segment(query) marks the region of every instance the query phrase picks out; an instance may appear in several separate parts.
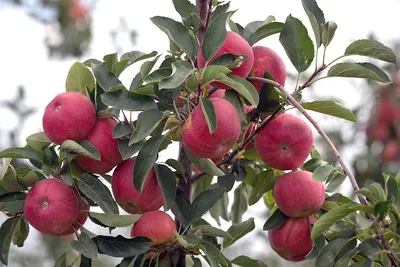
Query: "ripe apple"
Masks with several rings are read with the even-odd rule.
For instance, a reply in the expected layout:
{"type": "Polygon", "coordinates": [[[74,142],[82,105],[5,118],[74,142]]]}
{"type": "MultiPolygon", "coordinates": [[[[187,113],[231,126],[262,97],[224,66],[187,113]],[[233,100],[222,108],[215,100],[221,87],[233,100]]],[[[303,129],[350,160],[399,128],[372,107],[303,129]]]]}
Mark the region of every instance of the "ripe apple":
{"type": "MultiPolygon", "coordinates": [[[[228,75],[233,75],[245,78],[248,76],[252,68],[254,60],[253,50],[247,41],[237,33],[228,30],[226,38],[223,44],[214,57],[209,61],[211,62],[218,57],[224,54],[231,53],[231,54],[248,56],[247,58],[239,67],[232,69],[232,72],[228,75]]],[[[205,67],[206,63],[202,53],[201,48],[198,48],[197,59],[198,67],[201,68],[205,67]]],[[[224,84],[218,82],[214,82],[210,85],[222,89],[230,89],[230,87],[224,84]]]]}
{"type": "Polygon", "coordinates": [[[94,127],[91,133],[87,136],[86,140],[90,142],[99,152],[101,157],[101,161],[90,158],[85,156],[79,155],[76,157],[76,161],[79,166],[85,171],[93,173],[102,174],[106,173],[113,169],[117,165],[123,161],[120,153],[118,147],[118,140],[112,138],[112,132],[114,128],[118,122],[111,118],[104,118],[102,119],[97,119],[94,127]]]}
{"type": "Polygon", "coordinates": [[[152,245],[159,245],[173,242],[176,236],[175,232],[176,230],[175,223],[171,217],[166,213],[159,210],[145,212],[140,219],[135,223],[131,230],[131,237],[139,236],[143,236],[147,237],[152,240],[152,245]]]}
{"type": "Polygon", "coordinates": [[[275,169],[284,170],[292,170],[301,166],[308,156],[312,149],[313,141],[313,135],[311,129],[307,123],[295,115],[286,113],[279,115],[264,127],[257,135],[255,139],[255,148],[261,159],[275,169]]]}
{"type": "Polygon", "coordinates": [[[217,89],[216,91],[209,96],[209,98],[224,98],[225,94],[225,90],[223,89],[217,89]]]}
{"type": "MultiPolygon", "coordinates": [[[[267,47],[261,46],[255,46],[252,48],[254,55],[254,63],[250,73],[248,77],[263,77],[265,71],[268,71],[274,78],[277,82],[283,86],[285,85],[286,78],[287,74],[286,67],[283,61],[279,55],[273,50],[267,47]]],[[[251,81],[255,88],[259,91],[262,85],[262,82],[251,81]]]]}
{"type": "Polygon", "coordinates": [[[79,205],[78,211],[78,215],[75,221],[72,226],[62,233],[59,235],[69,235],[75,233],[74,229],[77,230],[81,228],[86,221],[88,217],[88,213],[90,209],[90,206],[88,202],[83,198],[77,194],[78,201],[79,205]]]}
{"type": "Polygon", "coordinates": [[[311,234],[310,225],[308,217],[302,218],[291,218],[283,224],[277,228],[268,231],[268,238],[271,246],[274,251],[280,256],[285,259],[289,261],[301,261],[305,260],[305,258],[313,248],[313,242],[311,238],[311,234]]]}
{"type": "Polygon", "coordinates": [[[290,217],[307,217],[315,213],[321,209],[325,199],[325,191],[324,184],[313,180],[312,177],[312,173],[307,171],[293,171],[283,175],[275,183],[273,191],[276,204],[281,211],[290,217]]]}
{"type": "Polygon", "coordinates": [[[34,184],[26,196],[24,207],[24,214],[29,224],[42,233],[52,235],[57,235],[67,230],[76,221],[78,214],[78,200],[74,190],[60,179],[50,178],[52,179],[47,179],[41,180],[34,184]]]}
{"type": "Polygon", "coordinates": [[[400,143],[396,140],[389,140],[384,146],[384,148],[380,155],[383,162],[386,162],[395,161],[398,157],[400,153],[400,143]]]}
{"type": "Polygon", "coordinates": [[[96,121],[96,110],[89,98],[82,94],[74,92],[65,92],[58,95],[46,106],[42,120],[42,124],[44,132],[51,141],[56,144],[60,144],[66,140],[82,141],[91,133],[96,121]]]}
{"type": "Polygon", "coordinates": [[[213,104],[215,111],[217,124],[217,128],[215,132],[211,134],[202,110],[201,105],[198,105],[191,113],[184,124],[182,132],[183,142],[189,151],[198,157],[205,158],[218,158],[224,156],[233,146],[238,141],[241,130],[241,125],[239,116],[233,105],[228,101],[222,98],[213,98],[210,99],[213,104]]]}
{"type": "Polygon", "coordinates": [[[136,214],[150,211],[157,210],[164,204],[164,199],[160,188],[157,179],[154,168],[150,172],[147,177],[141,193],[140,195],[133,184],[133,172],[136,160],[135,158],[131,158],[118,165],[113,174],[111,182],[112,190],[115,198],[120,207],[130,214],[136,214]]]}

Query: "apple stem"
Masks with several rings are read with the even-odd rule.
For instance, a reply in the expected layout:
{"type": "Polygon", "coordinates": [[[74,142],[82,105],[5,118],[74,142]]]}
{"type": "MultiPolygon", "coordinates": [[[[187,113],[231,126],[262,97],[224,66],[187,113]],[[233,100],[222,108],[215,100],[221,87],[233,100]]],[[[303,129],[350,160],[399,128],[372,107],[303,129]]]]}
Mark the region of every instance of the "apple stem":
{"type": "MultiPolygon", "coordinates": [[[[323,65],[315,70],[314,72],[304,84],[300,87],[300,91],[311,85],[311,81],[322,71],[326,69],[327,65],[326,66],[323,62],[323,65]]],[[[297,87],[296,90],[297,92],[297,87]]]]}
{"type": "MultiPolygon", "coordinates": [[[[251,80],[265,83],[270,84],[279,89],[288,99],[292,104],[294,106],[308,119],[318,132],[328,144],[331,149],[342,167],[344,171],[349,178],[351,182],[352,186],[355,191],[360,189],[354,176],[347,165],[343,160],[338,151],[330,139],[315,120],[311,116],[301,105],[300,103],[296,101],[292,95],[280,84],[272,80],[256,77],[248,77],[249,80],[251,80]]],[[[367,204],[365,197],[359,194],[358,195],[359,202],[365,205],[367,204]]]]}

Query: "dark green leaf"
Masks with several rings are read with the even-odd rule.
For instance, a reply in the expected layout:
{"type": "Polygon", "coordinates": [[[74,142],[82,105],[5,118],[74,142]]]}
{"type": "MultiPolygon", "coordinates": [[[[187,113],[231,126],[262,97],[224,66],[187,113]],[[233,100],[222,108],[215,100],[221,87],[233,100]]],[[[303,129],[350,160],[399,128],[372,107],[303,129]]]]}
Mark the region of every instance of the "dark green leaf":
{"type": "Polygon", "coordinates": [[[242,36],[243,36],[243,34],[244,28],[238,23],[233,22],[230,18],[229,20],[229,26],[231,30],[232,31],[237,33],[242,36]]]}
{"type": "Polygon", "coordinates": [[[218,228],[216,228],[210,225],[201,225],[192,229],[193,232],[196,232],[197,230],[201,230],[202,233],[206,235],[221,237],[226,238],[232,238],[232,236],[228,233],[218,228]]]}
{"type": "Polygon", "coordinates": [[[86,257],[91,259],[96,258],[97,258],[98,254],[97,246],[96,245],[92,239],[84,232],[83,232],[78,236],[77,240],[71,240],[70,244],[73,249],[86,257]]]}
{"type": "Polygon", "coordinates": [[[191,162],[205,172],[210,175],[222,176],[226,174],[216,166],[210,159],[200,158],[199,158],[195,156],[189,151],[185,148],[185,151],[191,162]]]}
{"type": "Polygon", "coordinates": [[[88,258],[83,255],[80,255],[81,260],[80,262],[80,266],[78,267],[92,267],[92,259],[88,258]]]}
{"type": "Polygon", "coordinates": [[[42,148],[51,144],[52,143],[44,133],[45,132],[40,132],[31,135],[26,138],[26,141],[29,146],[37,150],[41,150],[42,148]]]}
{"type": "Polygon", "coordinates": [[[321,182],[325,182],[328,180],[329,176],[332,172],[336,170],[336,169],[334,166],[330,165],[322,165],[318,167],[317,167],[313,173],[312,178],[314,181],[321,182]]]}
{"type": "Polygon", "coordinates": [[[217,182],[218,180],[218,185],[219,185],[226,188],[224,189],[228,192],[233,188],[235,181],[235,176],[232,174],[226,174],[228,175],[220,176],[219,175],[217,182]]]}
{"type": "Polygon", "coordinates": [[[220,257],[221,253],[219,249],[213,244],[212,243],[207,241],[203,241],[202,246],[201,246],[203,251],[208,259],[211,267],[219,267],[220,257]]]}
{"type": "Polygon", "coordinates": [[[209,129],[209,131],[211,134],[215,132],[217,129],[217,121],[216,114],[214,108],[214,106],[210,99],[206,98],[200,98],[201,107],[209,129]]]}
{"type": "Polygon", "coordinates": [[[139,113],[137,121],[136,128],[133,132],[130,139],[129,144],[130,145],[131,145],[138,142],[142,140],[152,133],[157,127],[161,122],[163,118],[163,113],[159,111],[154,109],[149,109],[151,110],[146,110],[140,113],[139,113]]]}
{"type": "Polygon", "coordinates": [[[383,220],[386,216],[390,209],[393,203],[393,199],[391,200],[389,200],[377,203],[374,208],[374,212],[375,216],[376,216],[381,220],[383,220]]]}
{"type": "Polygon", "coordinates": [[[92,65],[92,69],[97,82],[106,92],[110,90],[110,88],[111,88],[118,85],[122,85],[121,81],[112,73],[102,64],[95,64],[97,65],[92,65]]]}
{"type": "Polygon", "coordinates": [[[364,240],[357,246],[357,250],[361,252],[365,255],[372,259],[374,259],[378,254],[382,252],[383,248],[380,242],[374,238],[370,238],[365,240],[364,240]]]}
{"type": "Polygon", "coordinates": [[[4,189],[9,192],[18,192],[23,191],[23,189],[18,181],[17,176],[17,174],[13,166],[11,165],[9,165],[9,166],[2,180],[1,179],[1,184],[4,189]]]}
{"type": "Polygon", "coordinates": [[[61,149],[64,150],[70,151],[96,160],[100,160],[100,154],[95,147],[88,142],[89,141],[83,141],[87,144],[84,144],[89,148],[90,145],[92,151],[95,152],[95,151],[98,153],[93,153],[93,154],[82,146],[82,145],[72,140],[65,140],[61,145],[61,149]]]}
{"type": "MultiPolygon", "coordinates": [[[[149,83],[159,83],[160,81],[169,77],[172,75],[172,70],[171,66],[166,67],[157,69],[145,77],[144,82],[149,83]]],[[[143,91],[145,89],[138,89],[141,87],[139,87],[134,90],[136,93],[140,93],[139,90],[143,91]]],[[[154,94],[154,90],[153,88],[153,92],[154,94]]],[[[148,91],[151,92],[151,90],[148,91]]]]}
{"type": "Polygon", "coordinates": [[[232,263],[238,265],[238,266],[247,267],[268,267],[267,265],[260,260],[255,260],[250,258],[246,256],[239,256],[232,260],[232,263]]]}
{"type": "Polygon", "coordinates": [[[186,177],[185,170],[181,162],[178,161],[174,159],[168,159],[166,162],[166,164],[178,171],[179,173],[182,177],[186,177]]]}
{"type": "Polygon", "coordinates": [[[259,41],[271,35],[281,32],[284,26],[284,23],[278,22],[270,22],[260,27],[253,33],[249,36],[248,41],[251,46],[252,46],[259,41]]]}
{"type": "Polygon", "coordinates": [[[386,83],[391,81],[385,72],[377,66],[370,63],[354,63],[346,62],[344,63],[339,63],[332,66],[329,70],[327,75],[330,77],[341,77],[360,78],[364,78],[375,81],[383,82],[386,83]]]}
{"type": "Polygon", "coordinates": [[[329,100],[325,101],[326,100],[320,100],[322,101],[317,101],[302,103],[302,106],[306,109],[310,110],[329,115],[347,120],[358,123],[357,122],[357,120],[351,110],[347,108],[341,104],[337,102],[329,100]]]}
{"type": "Polygon", "coordinates": [[[256,204],[266,192],[272,189],[277,179],[277,178],[274,177],[274,175],[273,171],[269,170],[265,171],[263,171],[257,174],[256,179],[256,186],[251,188],[250,194],[248,202],[250,206],[256,204]]]}
{"type": "Polygon", "coordinates": [[[179,86],[184,83],[188,76],[192,74],[195,70],[192,65],[188,62],[181,60],[178,61],[173,63],[172,62],[171,69],[172,67],[172,72],[170,76],[161,80],[159,83],[159,88],[160,90],[165,89],[173,89],[179,86]]]}
{"type": "Polygon", "coordinates": [[[187,227],[191,222],[192,221],[191,208],[189,200],[178,195],[175,198],[175,202],[171,209],[173,213],[183,227],[187,227]]]}
{"type": "Polygon", "coordinates": [[[302,72],[308,69],[312,62],[314,58],[314,46],[312,41],[308,34],[307,30],[300,20],[289,15],[286,20],[285,24],[280,34],[279,39],[287,54],[292,63],[298,72],[302,72]]]}
{"type": "Polygon", "coordinates": [[[220,217],[224,219],[225,221],[229,221],[229,216],[227,208],[228,208],[229,202],[229,198],[227,193],[224,193],[223,197],[210,209],[210,214],[215,220],[218,224],[219,226],[220,224],[220,217]]]}
{"type": "Polygon", "coordinates": [[[345,174],[339,173],[335,173],[333,177],[326,186],[325,191],[327,192],[331,192],[337,189],[346,179],[347,175],[345,174]]]}
{"type": "Polygon", "coordinates": [[[399,190],[396,181],[393,177],[391,177],[387,180],[386,189],[387,199],[390,200],[393,196],[395,200],[397,200],[399,192],[398,192],[399,190]]]}
{"type": "Polygon", "coordinates": [[[133,174],[133,183],[138,192],[140,193],[147,177],[149,173],[154,166],[158,155],[158,150],[161,143],[164,139],[164,136],[158,136],[156,137],[152,137],[145,142],[140,150],[135,163],[133,174]]]}
{"type": "Polygon", "coordinates": [[[235,12],[228,12],[217,16],[210,24],[205,34],[202,46],[202,54],[205,60],[210,61],[215,55],[222,46],[225,41],[227,32],[226,31],[226,24],[229,19],[233,14],[235,12]]]}
{"type": "Polygon", "coordinates": [[[157,178],[158,183],[161,189],[165,202],[165,206],[164,206],[166,211],[170,209],[172,206],[174,202],[177,188],[176,185],[176,177],[175,173],[171,171],[172,170],[165,165],[157,164],[155,166],[155,171],[157,178]]]}
{"type": "Polygon", "coordinates": [[[264,232],[265,231],[274,229],[284,224],[289,218],[288,216],[284,214],[281,210],[277,209],[276,209],[272,215],[268,218],[263,227],[264,232]]]}
{"type": "Polygon", "coordinates": [[[203,86],[205,86],[209,84],[211,82],[215,80],[222,74],[228,74],[232,71],[231,70],[224,66],[216,65],[211,65],[199,70],[199,77],[201,77],[201,82],[203,86]]]}
{"type": "Polygon", "coordinates": [[[5,205],[5,209],[13,213],[20,213],[24,211],[24,206],[26,195],[25,193],[21,192],[17,192],[15,193],[9,193],[5,194],[0,197],[0,203],[2,203],[5,205]]]}
{"type": "MultiPolygon", "coordinates": [[[[265,83],[262,83],[260,90],[259,104],[256,108],[257,112],[262,113],[266,112],[267,113],[271,113],[273,112],[279,107],[280,103],[279,95],[275,90],[273,85],[265,83]]],[[[267,71],[265,71],[263,77],[267,79],[274,80],[275,80],[271,74],[267,71]]]]}
{"type": "Polygon", "coordinates": [[[251,83],[245,79],[242,78],[237,76],[229,76],[229,77],[222,73],[219,73],[221,74],[217,76],[215,80],[219,81],[226,85],[227,85],[236,91],[248,100],[253,106],[257,106],[259,102],[259,96],[257,91],[251,83]]]}
{"type": "Polygon", "coordinates": [[[102,210],[107,214],[110,215],[114,214],[118,214],[118,207],[115,201],[112,196],[110,191],[98,178],[93,176],[86,173],[83,173],[78,181],[78,186],[80,191],[81,191],[89,198],[93,201],[97,203],[102,210]]]}
{"type": "Polygon", "coordinates": [[[346,241],[346,239],[339,238],[332,241],[327,244],[321,251],[316,260],[316,262],[315,266],[318,267],[333,267],[335,264],[335,259],[339,252],[340,252],[341,248],[346,241]]]}
{"type": "Polygon", "coordinates": [[[129,145],[129,141],[127,140],[118,140],[118,148],[123,160],[129,159],[141,149],[143,143],[141,142],[136,143],[130,146],[129,145]]]}
{"type": "Polygon", "coordinates": [[[80,62],[75,62],[71,67],[68,73],[66,81],[66,91],[69,92],[76,92],[81,93],[86,95],[86,88],[88,88],[91,92],[95,87],[95,81],[92,73],[85,64],[84,64],[80,62]]]}
{"type": "Polygon", "coordinates": [[[249,40],[249,38],[263,23],[263,21],[253,21],[249,23],[245,26],[245,27],[243,31],[243,37],[244,39],[249,40]]]}
{"type": "Polygon", "coordinates": [[[211,22],[212,21],[219,16],[225,13],[229,10],[230,4],[230,2],[226,2],[226,3],[218,5],[211,14],[210,19],[209,21],[211,22]]]}
{"type": "Polygon", "coordinates": [[[211,65],[215,65],[224,66],[230,69],[233,69],[239,67],[247,58],[247,56],[233,54],[231,53],[227,53],[223,54],[214,59],[210,64],[211,65]]]}
{"type": "Polygon", "coordinates": [[[15,225],[15,220],[17,220],[17,217],[12,217],[3,222],[3,223],[0,228],[0,260],[3,264],[8,265],[8,261],[9,251],[13,234],[16,224],[15,225]]]}
{"type": "Polygon", "coordinates": [[[107,105],[117,108],[129,111],[139,111],[151,109],[155,109],[156,105],[152,97],[138,94],[127,90],[124,88],[120,88],[122,89],[109,92],[105,93],[101,95],[101,100],[107,105]]]}
{"type": "Polygon", "coordinates": [[[366,187],[355,191],[355,193],[358,193],[363,195],[367,197],[368,199],[376,204],[376,203],[387,200],[387,197],[385,192],[381,185],[378,183],[372,183],[366,187]]]}
{"type": "Polygon", "coordinates": [[[38,153],[32,148],[27,146],[28,147],[14,147],[6,149],[0,152],[0,158],[23,158],[41,162],[40,161],[42,160],[38,153]]]}
{"type": "Polygon", "coordinates": [[[173,0],[173,3],[176,10],[181,16],[184,23],[187,24],[187,23],[193,27],[196,31],[198,29],[200,22],[200,17],[199,12],[194,4],[193,4],[188,0],[173,0]]]}
{"type": "Polygon", "coordinates": [[[13,244],[19,247],[22,247],[29,234],[29,225],[24,216],[20,216],[15,222],[15,228],[13,233],[12,240],[13,244]]]}
{"type": "Polygon", "coordinates": [[[239,223],[242,221],[242,217],[245,211],[247,210],[248,206],[248,197],[246,189],[246,184],[242,183],[235,189],[234,194],[234,199],[231,210],[230,214],[230,218],[233,223],[239,223]]]}
{"type": "Polygon", "coordinates": [[[103,224],[109,227],[124,227],[131,226],[139,220],[142,215],[140,214],[126,215],[110,214],[112,215],[95,212],[89,212],[90,216],[94,218],[103,224]]]}
{"type": "Polygon", "coordinates": [[[176,21],[166,17],[156,16],[151,18],[151,21],[164,32],[165,32],[172,41],[181,49],[194,61],[196,54],[196,45],[194,37],[184,25],[176,21]]]}
{"type": "Polygon", "coordinates": [[[317,257],[325,246],[325,237],[326,236],[322,235],[315,239],[314,241],[313,248],[311,252],[306,256],[306,259],[312,259],[317,257]]]}
{"type": "Polygon", "coordinates": [[[225,93],[225,97],[224,95],[225,100],[229,101],[235,108],[239,115],[242,125],[247,124],[246,117],[246,113],[244,109],[244,106],[237,92],[233,90],[226,90],[225,93]]]}
{"type": "Polygon", "coordinates": [[[127,124],[123,122],[118,122],[118,123],[114,128],[112,132],[112,136],[114,139],[119,138],[126,136],[132,132],[133,131],[133,127],[129,124],[127,124]]]}
{"type": "Polygon", "coordinates": [[[11,158],[0,158],[0,181],[2,180],[4,176],[7,172],[9,167],[12,160],[11,158]]]}
{"type": "Polygon", "coordinates": [[[234,224],[229,228],[227,232],[231,235],[232,238],[225,238],[224,237],[223,244],[224,249],[228,247],[244,236],[255,228],[254,218],[251,218],[246,221],[240,223],[234,224]]]}
{"type": "Polygon", "coordinates": [[[325,20],[324,15],[322,11],[315,0],[302,0],[303,7],[310,21],[314,32],[317,48],[320,47],[321,43],[321,38],[323,30],[322,28],[325,23],[325,20]]]}
{"type": "Polygon", "coordinates": [[[345,55],[355,55],[366,56],[378,59],[384,61],[392,63],[397,64],[396,55],[392,49],[376,40],[363,39],[355,41],[348,46],[345,51],[345,55]]]}
{"type": "Polygon", "coordinates": [[[128,60],[120,71],[121,72],[127,67],[141,60],[157,56],[157,51],[153,51],[150,53],[146,53],[148,54],[138,51],[132,51],[130,52],[124,53],[121,57],[121,61],[126,60],[128,60]]]}
{"type": "Polygon", "coordinates": [[[191,209],[192,219],[191,223],[195,222],[199,219],[213,207],[223,196],[225,192],[225,189],[221,187],[213,189],[209,189],[199,194],[196,199],[192,202],[191,209]]]}
{"type": "Polygon", "coordinates": [[[326,47],[329,45],[333,38],[335,34],[337,28],[337,24],[336,23],[332,21],[328,21],[323,25],[322,40],[324,47],[326,47]]]}
{"type": "Polygon", "coordinates": [[[348,265],[354,256],[358,254],[358,251],[356,249],[352,249],[348,251],[343,255],[343,256],[339,258],[334,266],[335,267],[337,267],[348,266],[348,265]]]}
{"type": "Polygon", "coordinates": [[[152,243],[151,240],[145,237],[135,237],[131,239],[128,239],[120,235],[115,237],[111,236],[105,236],[99,235],[91,239],[94,241],[98,248],[99,253],[108,255],[114,257],[130,257],[134,256],[139,255],[146,252],[150,249],[152,243]]]}

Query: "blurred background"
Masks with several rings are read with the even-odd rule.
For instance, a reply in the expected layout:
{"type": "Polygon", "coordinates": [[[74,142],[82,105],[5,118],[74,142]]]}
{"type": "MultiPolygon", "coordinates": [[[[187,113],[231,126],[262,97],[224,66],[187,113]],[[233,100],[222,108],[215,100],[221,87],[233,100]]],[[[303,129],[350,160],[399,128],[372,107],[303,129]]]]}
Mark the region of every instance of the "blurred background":
{"type": "MultiPolygon", "coordinates": [[[[159,15],[181,20],[171,1],[161,0],[133,1],[123,0],[0,0],[0,53],[1,57],[0,72],[0,150],[13,146],[23,146],[28,135],[41,131],[41,119],[45,106],[58,94],[65,90],[65,81],[69,68],[74,62],[94,58],[101,59],[104,55],[117,52],[121,54],[133,50],[137,50],[148,53],[154,50],[164,54],[170,46],[167,37],[148,18],[159,15]]],[[[394,82],[386,85],[370,83],[360,79],[324,79],[305,90],[303,97],[305,101],[320,99],[333,99],[353,110],[359,124],[312,113],[337,146],[345,161],[352,167],[360,186],[382,181],[382,172],[397,174],[400,168],[400,71],[393,66],[388,66],[372,61],[387,70],[394,82]]],[[[390,0],[377,1],[367,0],[317,1],[325,15],[325,19],[335,21],[339,26],[335,36],[327,51],[327,63],[343,54],[348,44],[357,39],[374,38],[391,47],[400,57],[400,45],[399,20],[400,1],[390,0]]],[[[241,253],[263,261],[269,266],[313,266],[313,261],[293,264],[280,259],[269,247],[265,232],[261,228],[269,214],[265,204],[261,201],[249,208],[244,218],[256,217],[256,230],[223,253],[231,260],[241,253]]],[[[9,266],[53,266],[58,255],[69,249],[69,240],[42,235],[31,228],[29,237],[22,248],[11,247],[9,266]]],[[[232,19],[243,26],[254,20],[263,20],[273,14],[278,21],[284,22],[287,15],[291,14],[303,21],[312,37],[311,28],[300,0],[282,0],[278,1],[258,0],[245,1],[231,0],[231,9],[238,9],[232,19]]],[[[296,73],[278,40],[279,36],[275,35],[257,43],[275,49],[286,62],[288,71],[293,77],[296,73]]],[[[317,149],[323,153],[323,157],[332,164],[336,163],[335,158],[315,132],[317,149]]],[[[128,68],[121,76],[122,82],[129,84],[139,69],[139,64],[128,68]]],[[[109,235],[107,229],[95,226],[89,219],[84,227],[97,234],[109,235]]],[[[121,260],[102,257],[92,266],[114,266],[121,260]]],[[[177,156],[177,146],[171,146],[170,150],[162,152],[159,161],[177,156]]],[[[349,182],[345,182],[338,191],[352,197],[352,190],[349,182]]],[[[122,228],[112,232],[128,236],[130,228],[122,228]]],[[[302,75],[303,83],[311,74],[314,65],[302,75]]],[[[286,83],[289,90],[294,90],[295,81],[290,79],[286,83]]],[[[20,167],[28,162],[16,161],[14,165],[20,167]]],[[[231,225],[221,220],[222,228],[226,229],[231,225]]],[[[6,218],[5,214],[0,213],[0,225],[6,218]]],[[[351,58],[360,62],[370,60],[365,58],[351,58]]],[[[205,219],[216,224],[208,214],[205,219]]]]}

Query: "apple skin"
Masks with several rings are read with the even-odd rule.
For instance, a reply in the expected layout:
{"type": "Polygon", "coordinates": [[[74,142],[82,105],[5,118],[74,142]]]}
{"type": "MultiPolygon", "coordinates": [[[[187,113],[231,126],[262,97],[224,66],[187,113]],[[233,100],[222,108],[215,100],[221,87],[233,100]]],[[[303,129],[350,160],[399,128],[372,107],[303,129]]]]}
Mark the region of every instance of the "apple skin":
{"type": "Polygon", "coordinates": [[[203,158],[218,158],[224,156],[233,146],[239,140],[241,129],[241,125],[239,116],[236,110],[232,104],[223,98],[214,98],[210,99],[213,104],[215,110],[217,122],[217,131],[211,134],[204,116],[201,105],[198,105],[191,113],[184,124],[182,132],[183,142],[188,150],[196,156],[203,158]]]}
{"type": "Polygon", "coordinates": [[[77,230],[81,228],[86,221],[88,217],[88,213],[90,210],[90,206],[88,202],[83,198],[77,194],[79,208],[78,209],[78,215],[75,221],[72,226],[62,233],[59,235],[70,235],[74,233],[75,233],[74,229],[77,230]]]}
{"type": "Polygon", "coordinates": [[[146,179],[144,186],[143,186],[141,194],[137,191],[133,183],[133,172],[136,159],[132,158],[126,160],[118,166],[114,171],[111,182],[112,191],[115,198],[120,207],[130,214],[137,214],[157,210],[164,204],[164,200],[161,189],[159,186],[154,168],[152,168],[146,179]]]}
{"type": "MultiPolygon", "coordinates": [[[[222,55],[229,53],[237,55],[244,55],[248,57],[239,67],[232,69],[232,72],[228,75],[233,75],[245,78],[248,76],[253,66],[254,60],[254,56],[252,48],[246,40],[238,34],[232,31],[228,31],[225,41],[221,47],[217,52],[214,57],[211,58],[210,62],[222,55]]],[[[204,68],[206,64],[206,60],[204,58],[202,54],[201,48],[199,48],[197,55],[197,62],[199,68],[204,68]]],[[[218,88],[228,90],[232,88],[222,83],[218,82],[212,82],[211,85],[218,88]]]]}
{"type": "Polygon", "coordinates": [[[218,89],[208,97],[211,99],[212,98],[224,98],[225,94],[225,90],[223,89],[218,89]]]}
{"type": "Polygon", "coordinates": [[[303,218],[291,218],[283,224],[277,228],[268,231],[268,238],[271,246],[274,251],[280,256],[285,259],[289,261],[301,261],[305,260],[305,258],[313,248],[313,242],[311,238],[311,234],[310,225],[308,217],[303,218]]]}
{"type": "Polygon", "coordinates": [[[320,210],[325,200],[325,191],[324,184],[313,180],[312,177],[312,173],[307,171],[292,171],[281,176],[275,184],[273,190],[275,202],[279,209],[288,216],[293,218],[298,217],[308,217],[320,210]]]}
{"type": "MultiPolygon", "coordinates": [[[[264,77],[264,71],[268,71],[272,75],[276,81],[283,86],[285,85],[287,73],[286,67],[283,61],[279,55],[273,50],[267,47],[261,46],[254,46],[252,48],[254,56],[254,62],[253,67],[250,72],[249,77],[264,77]]],[[[257,90],[259,92],[262,85],[262,82],[250,81],[257,90]]]]}
{"type": "Polygon", "coordinates": [[[255,147],[257,152],[262,160],[273,168],[281,170],[292,170],[301,166],[308,156],[312,149],[313,143],[313,135],[310,126],[305,121],[294,115],[285,113],[278,116],[260,130],[255,139],[255,147]]]}
{"type": "Polygon", "coordinates": [[[142,215],[142,216],[133,226],[131,230],[131,237],[139,236],[143,236],[147,237],[152,240],[152,245],[159,245],[173,242],[175,238],[176,234],[175,235],[176,228],[175,223],[171,217],[166,213],[159,210],[147,212],[142,215]]]}
{"type": "Polygon", "coordinates": [[[82,94],[74,92],[65,92],[58,95],[46,106],[42,120],[42,124],[44,132],[51,141],[56,144],[60,144],[67,140],[82,141],[91,133],[96,121],[96,110],[89,98],[82,94]]]}
{"type": "Polygon", "coordinates": [[[388,162],[395,161],[400,153],[400,143],[396,140],[389,140],[384,146],[384,148],[380,156],[382,161],[384,162],[388,162]]]}
{"type": "Polygon", "coordinates": [[[112,132],[114,128],[118,123],[117,121],[111,118],[104,118],[102,119],[97,119],[95,126],[91,132],[86,139],[88,141],[99,151],[101,157],[101,161],[96,160],[85,156],[79,155],[75,158],[77,163],[84,171],[93,173],[102,174],[106,173],[112,170],[115,166],[119,164],[123,161],[120,153],[118,149],[118,140],[112,138],[112,132]]]}
{"type": "Polygon", "coordinates": [[[43,234],[57,235],[67,230],[76,221],[78,214],[78,200],[74,190],[60,179],[51,178],[42,180],[34,184],[26,196],[24,207],[24,214],[29,224],[43,234]]]}

